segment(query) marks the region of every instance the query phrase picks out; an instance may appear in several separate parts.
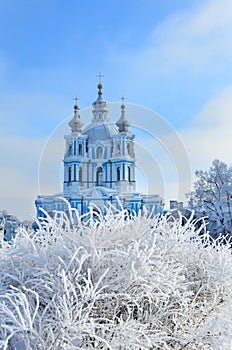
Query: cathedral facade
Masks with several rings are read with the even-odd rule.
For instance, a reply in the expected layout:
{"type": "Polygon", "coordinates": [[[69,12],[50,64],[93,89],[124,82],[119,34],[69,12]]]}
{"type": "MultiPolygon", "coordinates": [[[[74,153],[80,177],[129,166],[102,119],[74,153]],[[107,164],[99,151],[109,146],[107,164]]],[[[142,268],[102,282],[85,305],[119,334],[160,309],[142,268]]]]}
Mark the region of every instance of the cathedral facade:
{"type": "Polygon", "coordinates": [[[102,90],[103,86],[100,82],[98,85],[98,96],[96,100],[92,105],[92,122],[84,128],[79,111],[78,105],[75,104],[73,117],[69,124],[71,130],[70,134],[65,136],[64,172],[63,192],[58,194],[47,196],[39,195],[35,201],[38,217],[44,217],[43,209],[52,216],[53,210],[62,211],[67,211],[67,202],[82,215],[87,213],[91,205],[99,211],[103,213],[110,204],[117,209],[123,208],[136,214],[141,210],[145,209],[156,214],[162,212],[163,208],[163,201],[158,194],[147,195],[136,192],[135,165],[136,167],[134,144],[135,136],[129,131],[130,123],[126,116],[126,107],[122,98],[121,111],[121,115],[117,122],[115,127],[110,124],[108,116],[108,103],[104,100],[102,90]]]}

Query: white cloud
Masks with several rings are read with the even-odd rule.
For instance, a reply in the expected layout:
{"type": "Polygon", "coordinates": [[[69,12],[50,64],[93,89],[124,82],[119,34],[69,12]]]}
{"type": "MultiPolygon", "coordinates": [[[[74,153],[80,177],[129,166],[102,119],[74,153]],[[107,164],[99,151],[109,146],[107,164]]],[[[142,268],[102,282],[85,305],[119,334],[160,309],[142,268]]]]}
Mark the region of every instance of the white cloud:
{"type": "MultiPolygon", "coordinates": [[[[20,136],[15,119],[10,118],[6,118],[6,124],[2,130],[2,135],[0,139],[0,181],[0,210],[5,209],[23,219],[29,214],[35,215],[35,208],[34,201],[38,194],[53,194],[62,190],[62,184],[63,172],[62,163],[64,151],[64,134],[70,131],[67,123],[70,117],[64,119],[51,133],[47,139],[43,137],[30,137],[30,125],[24,131],[28,136],[20,136]]],[[[90,110],[82,111],[84,121],[89,120],[87,116],[90,110]]],[[[4,120],[4,105],[0,110],[0,119],[4,120]]],[[[26,128],[26,123],[20,119],[18,122],[23,124],[26,128]]],[[[35,103],[28,98],[28,104],[35,103]]],[[[13,112],[6,109],[12,118],[11,114],[13,112]]],[[[20,107],[22,108],[23,102],[21,101],[20,107]]],[[[27,101],[26,96],[22,101],[27,101]]],[[[47,108],[45,103],[43,108],[47,108]]]]}
{"type": "Polygon", "coordinates": [[[211,72],[215,70],[220,72],[232,60],[232,4],[231,0],[210,0],[199,3],[201,5],[188,11],[182,12],[170,17],[156,26],[147,39],[147,44],[142,48],[140,47],[137,51],[131,52],[121,56],[121,59],[127,61],[129,65],[135,71],[137,75],[148,77],[159,74],[168,75],[176,70],[196,74],[211,72]]]}
{"type": "Polygon", "coordinates": [[[43,139],[33,139],[22,137],[6,137],[2,136],[0,139],[0,150],[1,148],[0,159],[1,166],[0,169],[0,194],[1,192],[0,201],[0,209],[5,209],[21,218],[25,218],[29,214],[35,214],[34,205],[34,200],[38,191],[37,178],[40,152],[44,141],[43,139]]]}
{"type": "Polygon", "coordinates": [[[1,94],[0,103],[0,116],[1,130],[4,134],[15,135],[36,135],[47,134],[49,129],[56,119],[57,121],[66,114],[59,98],[59,96],[55,96],[32,93],[14,93],[12,92],[8,94],[5,93],[1,94]]]}
{"type": "Polygon", "coordinates": [[[232,164],[232,159],[231,155],[232,143],[231,133],[232,127],[232,86],[229,86],[218,94],[209,99],[190,123],[188,127],[179,131],[180,139],[176,133],[163,118],[157,119],[159,116],[143,113],[142,125],[148,125],[144,132],[149,129],[149,136],[152,132],[152,137],[148,138],[145,134],[135,140],[140,142],[137,154],[138,163],[144,171],[146,180],[151,186],[150,190],[157,191],[156,185],[161,191],[162,196],[164,190],[164,197],[167,203],[169,199],[177,198],[180,200],[185,200],[185,194],[190,191],[194,175],[195,170],[202,169],[208,169],[213,160],[217,158],[229,164],[232,164]],[[155,131],[160,130],[159,126],[162,122],[167,131],[166,135],[161,133],[156,134],[155,131]],[[191,166],[192,176],[189,176],[189,161],[191,166]]]}
{"type": "Polygon", "coordinates": [[[231,131],[232,129],[232,86],[231,86],[209,100],[195,117],[189,128],[181,131],[180,133],[191,160],[193,169],[197,169],[208,168],[212,161],[217,158],[230,164],[232,163],[231,151],[232,147],[231,131]]]}
{"type": "MultiPolygon", "coordinates": [[[[4,208],[21,218],[25,218],[29,214],[35,214],[35,208],[34,201],[39,192],[41,185],[39,182],[40,160],[48,131],[56,116],[57,119],[64,114],[60,108],[61,103],[57,103],[59,98],[41,94],[6,93],[1,95],[0,112],[1,133],[0,144],[0,194],[0,210],[4,208]]],[[[42,164],[46,166],[47,172],[47,186],[43,185],[44,194],[54,193],[52,192],[59,190],[60,180],[59,181],[60,172],[55,173],[55,171],[62,161],[62,155],[59,160],[53,155],[48,162],[42,164]]],[[[60,137],[61,144],[63,142],[63,133],[60,137]]]]}

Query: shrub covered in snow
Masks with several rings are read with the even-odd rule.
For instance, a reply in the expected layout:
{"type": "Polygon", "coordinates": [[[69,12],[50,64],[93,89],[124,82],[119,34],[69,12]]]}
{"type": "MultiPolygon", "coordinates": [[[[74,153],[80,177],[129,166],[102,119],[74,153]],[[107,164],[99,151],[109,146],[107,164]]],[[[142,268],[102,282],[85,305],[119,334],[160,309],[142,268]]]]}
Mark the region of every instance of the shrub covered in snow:
{"type": "Polygon", "coordinates": [[[114,350],[175,349],[232,349],[232,308],[231,304],[232,284],[232,260],[230,248],[226,245],[222,246],[211,240],[206,232],[200,238],[194,222],[190,219],[182,225],[183,219],[177,220],[170,217],[159,217],[151,218],[140,215],[131,219],[124,211],[116,215],[110,212],[106,217],[95,220],[92,211],[90,217],[82,221],[77,217],[75,226],[58,213],[54,219],[48,218],[40,227],[36,234],[29,235],[22,231],[11,245],[3,245],[1,249],[0,264],[0,349],[70,350],[75,349],[110,349],[114,350]]]}

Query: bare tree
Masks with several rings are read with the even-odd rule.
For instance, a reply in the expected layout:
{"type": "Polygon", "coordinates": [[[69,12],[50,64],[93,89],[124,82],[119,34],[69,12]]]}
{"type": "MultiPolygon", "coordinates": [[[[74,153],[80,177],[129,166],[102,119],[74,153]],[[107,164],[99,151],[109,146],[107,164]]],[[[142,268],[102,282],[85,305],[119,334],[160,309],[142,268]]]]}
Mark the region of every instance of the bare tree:
{"type": "Polygon", "coordinates": [[[232,235],[232,167],[217,159],[213,161],[212,165],[208,171],[196,171],[197,180],[194,184],[194,191],[187,196],[191,197],[193,206],[201,217],[202,214],[207,216],[209,220],[209,228],[212,235],[217,237],[219,234],[226,235],[232,235]]]}

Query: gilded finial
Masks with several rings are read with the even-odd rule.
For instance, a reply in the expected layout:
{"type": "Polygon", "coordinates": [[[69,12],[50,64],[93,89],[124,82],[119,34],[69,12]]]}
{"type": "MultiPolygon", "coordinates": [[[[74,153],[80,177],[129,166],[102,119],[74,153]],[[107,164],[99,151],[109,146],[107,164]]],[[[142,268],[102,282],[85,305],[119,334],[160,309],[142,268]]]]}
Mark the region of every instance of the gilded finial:
{"type": "Polygon", "coordinates": [[[97,93],[101,94],[102,92],[101,91],[103,87],[102,82],[102,78],[105,76],[100,72],[95,76],[99,78],[99,82],[97,86],[99,90],[99,92],[97,93]]]}
{"type": "Polygon", "coordinates": [[[125,109],[125,105],[124,102],[126,101],[126,97],[125,99],[124,95],[122,95],[121,98],[118,98],[122,101],[121,108],[124,109],[125,109]]]}
{"type": "Polygon", "coordinates": [[[79,110],[79,108],[77,102],[79,99],[76,95],[73,99],[75,102],[74,109],[75,111],[79,110]]]}

